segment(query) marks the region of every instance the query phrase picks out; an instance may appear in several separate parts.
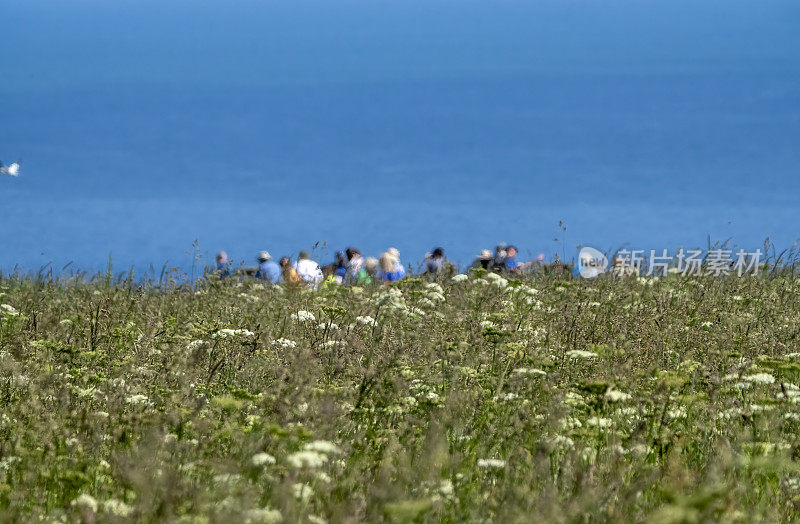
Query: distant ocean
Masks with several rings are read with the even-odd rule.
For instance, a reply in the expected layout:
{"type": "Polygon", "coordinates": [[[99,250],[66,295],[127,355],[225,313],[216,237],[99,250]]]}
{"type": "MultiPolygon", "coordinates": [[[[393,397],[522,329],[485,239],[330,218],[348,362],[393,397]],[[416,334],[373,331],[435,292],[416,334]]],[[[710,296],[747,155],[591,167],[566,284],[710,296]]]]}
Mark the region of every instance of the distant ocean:
{"type": "Polygon", "coordinates": [[[432,247],[443,246],[451,259],[466,264],[480,251],[503,241],[519,245],[523,259],[540,253],[572,259],[579,244],[601,249],[706,247],[709,239],[755,249],[768,237],[780,248],[790,247],[800,234],[800,5],[793,1],[752,2],[512,1],[260,2],[42,1],[6,2],[0,10],[4,31],[0,54],[0,161],[22,161],[20,178],[0,177],[0,270],[103,269],[111,253],[115,270],[159,271],[164,264],[190,272],[196,253],[209,263],[221,248],[233,259],[250,265],[261,248],[277,256],[315,247],[320,261],[331,261],[334,251],[353,244],[369,255],[397,246],[404,262],[418,262],[432,247]]]}

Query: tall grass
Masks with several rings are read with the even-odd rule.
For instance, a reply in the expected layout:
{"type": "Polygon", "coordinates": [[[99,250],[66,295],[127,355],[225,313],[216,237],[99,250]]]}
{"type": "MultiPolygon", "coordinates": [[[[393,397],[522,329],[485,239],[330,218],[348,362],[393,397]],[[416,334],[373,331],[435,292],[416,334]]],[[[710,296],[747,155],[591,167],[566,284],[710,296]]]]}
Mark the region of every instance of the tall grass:
{"type": "Polygon", "coordinates": [[[192,285],[138,284],[132,278],[58,281],[42,278],[0,279],[0,313],[0,520],[293,522],[414,521],[591,521],[654,520],[664,522],[794,520],[800,497],[800,283],[786,272],[747,278],[607,278],[580,282],[550,274],[517,281],[479,272],[461,281],[404,280],[390,287],[299,289],[265,286],[254,281],[202,280],[192,285]]]}

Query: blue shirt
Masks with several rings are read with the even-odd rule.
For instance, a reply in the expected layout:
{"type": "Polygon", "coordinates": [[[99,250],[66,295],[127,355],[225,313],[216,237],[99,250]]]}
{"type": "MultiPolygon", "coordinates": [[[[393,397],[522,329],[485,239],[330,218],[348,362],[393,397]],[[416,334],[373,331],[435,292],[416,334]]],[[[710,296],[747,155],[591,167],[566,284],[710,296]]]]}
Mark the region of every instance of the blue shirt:
{"type": "Polygon", "coordinates": [[[401,279],[405,276],[405,272],[402,270],[398,271],[387,272],[385,271],[381,273],[381,278],[385,281],[391,282],[396,281],[401,279]]]}
{"type": "Polygon", "coordinates": [[[274,284],[279,283],[282,279],[282,275],[281,270],[278,264],[271,259],[260,264],[255,276],[260,279],[267,280],[274,284]]]}
{"type": "Polygon", "coordinates": [[[220,274],[220,278],[224,278],[230,276],[230,269],[228,264],[226,263],[216,263],[216,269],[220,274]]]}
{"type": "Polygon", "coordinates": [[[520,265],[520,263],[516,261],[515,257],[506,257],[504,264],[505,262],[506,269],[511,270],[515,269],[516,267],[520,265]]]}

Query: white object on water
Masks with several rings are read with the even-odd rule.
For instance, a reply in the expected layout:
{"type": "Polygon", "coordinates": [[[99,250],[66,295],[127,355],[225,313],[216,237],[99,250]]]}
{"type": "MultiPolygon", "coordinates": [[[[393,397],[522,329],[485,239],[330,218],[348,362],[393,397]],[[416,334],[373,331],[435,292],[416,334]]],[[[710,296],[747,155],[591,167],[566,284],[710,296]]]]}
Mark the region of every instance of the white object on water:
{"type": "Polygon", "coordinates": [[[6,167],[0,164],[0,174],[3,174],[11,176],[18,176],[19,172],[19,163],[15,162],[6,167]]]}

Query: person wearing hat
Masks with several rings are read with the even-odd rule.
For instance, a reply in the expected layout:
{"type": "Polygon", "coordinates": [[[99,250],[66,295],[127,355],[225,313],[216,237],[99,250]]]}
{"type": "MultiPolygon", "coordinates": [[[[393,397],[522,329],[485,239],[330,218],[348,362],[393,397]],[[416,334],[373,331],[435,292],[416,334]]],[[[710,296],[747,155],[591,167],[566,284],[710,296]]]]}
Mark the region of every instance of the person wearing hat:
{"type": "Polygon", "coordinates": [[[475,269],[479,268],[486,269],[490,269],[494,258],[492,253],[489,249],[484,249],[479,253],[477,257],[469,267],[469,269],[475,269]]]}
{"type": "Polygon", "coordinates": [[[257,279],[265,280],[275,284],[281,282],[282,278],[282,273],[279,265],[273,261],[271,255],[266,251],[262,251],[258,254],[257,259],[259,265],[255,275],[257,279]]]}
{"type": "Polygon", "coordinates": [[[305,250],[301,250],[298,255],[297,260],[294,265],[294,268],[302,280],[316,288],[323,279],[323,274],[318,264],[314,261],[310,259],[310,254],[305,250]]]}

